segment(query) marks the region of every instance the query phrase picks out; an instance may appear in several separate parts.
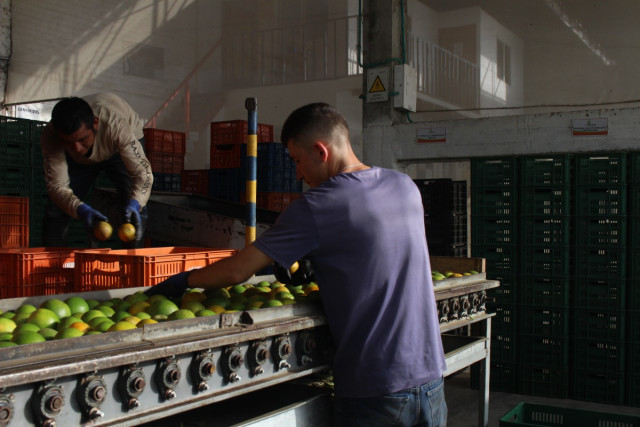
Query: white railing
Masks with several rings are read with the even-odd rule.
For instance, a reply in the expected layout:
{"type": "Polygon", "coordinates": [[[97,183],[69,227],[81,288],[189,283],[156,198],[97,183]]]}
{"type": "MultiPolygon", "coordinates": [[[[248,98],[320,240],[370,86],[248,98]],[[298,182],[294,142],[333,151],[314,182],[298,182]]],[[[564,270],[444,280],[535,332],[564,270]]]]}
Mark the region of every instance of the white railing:
{"type": "Polygon", "coordinates": [[[478,108],[479,78],[478,66],[432,43],[410,35],[407,42],[407,62],[417,70],[417,88],[418,92],[430,97],[464,109],[471,109],[478,108]]]}

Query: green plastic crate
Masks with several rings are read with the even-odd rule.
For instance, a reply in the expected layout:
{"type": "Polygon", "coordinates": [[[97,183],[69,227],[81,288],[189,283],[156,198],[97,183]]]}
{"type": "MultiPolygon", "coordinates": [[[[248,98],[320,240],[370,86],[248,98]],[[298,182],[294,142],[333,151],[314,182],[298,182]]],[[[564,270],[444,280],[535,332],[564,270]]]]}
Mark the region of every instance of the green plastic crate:
{"type": "Polygon", "coordinates": [[[598,411],[559,407],[557,406],[537,404],[525,402],[520,402],[518,405],[506,413],[500,420],[500,427],[517,426],[543,427],[546,426],[569,426],[592,427],[610,426],[623,427],[640,427],[640,416],[610,413],[598,411]]]}

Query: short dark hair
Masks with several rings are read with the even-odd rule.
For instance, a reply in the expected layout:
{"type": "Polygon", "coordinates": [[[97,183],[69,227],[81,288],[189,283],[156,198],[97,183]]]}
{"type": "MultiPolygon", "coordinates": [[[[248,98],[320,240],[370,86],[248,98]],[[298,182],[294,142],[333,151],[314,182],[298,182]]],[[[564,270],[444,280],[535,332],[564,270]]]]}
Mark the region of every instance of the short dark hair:
{"type": "Polygon", "coordinates": [[[54,129],[58,132],[68,135],[72,134],[80,128],[83,123],[89,129],[93,129],[94,115],[93,111],[90,106],[84,99],[77,97],[68,97],[59,101],[53,108],[51,116],[51,122],[54,129]]]}
{"type": "Polygon", "coordinates": [[[326,138],[332,136],[336,130],[342,130],[348,135],[349,129],[347,121],[339,111],[334,107],[325,103],[311,103],[297,109],[290,114],[283,125],[281,133],[281,142],[286,146],[290,140],[306,141],[310,139],[326,138]]]}

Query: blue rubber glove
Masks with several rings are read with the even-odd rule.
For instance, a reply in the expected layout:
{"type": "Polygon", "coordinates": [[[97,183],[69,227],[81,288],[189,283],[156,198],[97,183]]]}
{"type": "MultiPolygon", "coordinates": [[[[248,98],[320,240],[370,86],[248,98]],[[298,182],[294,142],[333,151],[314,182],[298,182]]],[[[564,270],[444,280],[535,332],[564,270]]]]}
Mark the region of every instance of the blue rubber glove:
{"type": "Polygon", "coordinates": [[[142,230],[140,212],[140,205],[136,199],[130,199],[125,209],[124,220],[130,223],[135,227],[136,231],[136,235],[135,240],[140,241],[142,237],[142,230]]]}
{"type": "Polygon", "coordinates": [[[302,259],[298,261],[298,268],[293,274],[289,268],[285,268],[278,264],[274,264],[274,274],[277,280],[282,283],[288,285],[296,286],[309,283],[315,281],[315,275],[310,260],[306,259],[302,259]]]}
{"type": "Polygon", "coordinates": [[[163,281],[145,291],[145,294],[149,296],[160,294],[170,297],[181,297],[188,288],[188,276],[189,272],[182,272],[169,277],[163,281]]]}
{"type": "Polygon", "coordinates": [[[87,204],[83,203],[78,206],[77,211],[77,215],[84,225],[86,229],[92,231],[95,226],[99,221],[103,221],[108,222],[107,217],[87,204]]]}

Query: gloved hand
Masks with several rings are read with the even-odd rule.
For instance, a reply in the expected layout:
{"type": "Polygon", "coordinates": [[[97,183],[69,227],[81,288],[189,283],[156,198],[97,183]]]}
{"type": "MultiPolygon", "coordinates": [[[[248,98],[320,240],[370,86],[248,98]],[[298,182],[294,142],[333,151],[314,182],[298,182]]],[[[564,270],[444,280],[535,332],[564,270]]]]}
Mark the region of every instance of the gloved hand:
{"type": "Polygon", "coordinates": [[[125,222],[129,222],[135,227],[136,231],[136,235],[135,240],[139,242],[142,238],[142,229],[140,213],[140,205],[136,199],[130,199],[125,209],[124,218],[125,222]]]}
{"type": "Polygon", "coordinates": [[[171,276],[163,281],[145,291],[145,294],[149,296],[160,294],[170,297],[181,297],[188,288],[188,276],[189,272],[185,271],[171,276]]]}
{"type": "Polygon", "coordinates": [[[315,281],[315,277],[310,260],[306,259],[298,260],[298,268],[293,273],[291,268],[285,268],[278,264],[274,264],[274,274],[277,280],[282,283],[288,285],[297,286],[315,281]]]}
{"type": "Polygon", "coordinates": [[[108,222],[107,217],[87,204],[83,203],[78,206],[77,210],[77,214],[79,218],[83,223],[86,229],[92,232],[94,227],[99,221],[103,221],[108,222]]]}

